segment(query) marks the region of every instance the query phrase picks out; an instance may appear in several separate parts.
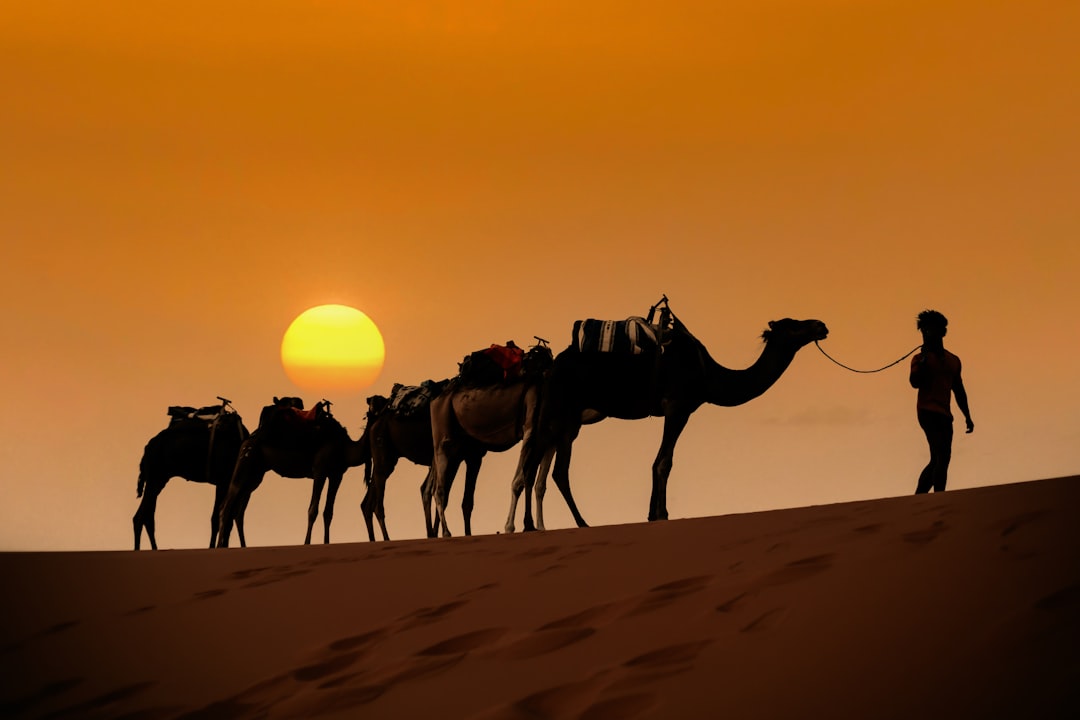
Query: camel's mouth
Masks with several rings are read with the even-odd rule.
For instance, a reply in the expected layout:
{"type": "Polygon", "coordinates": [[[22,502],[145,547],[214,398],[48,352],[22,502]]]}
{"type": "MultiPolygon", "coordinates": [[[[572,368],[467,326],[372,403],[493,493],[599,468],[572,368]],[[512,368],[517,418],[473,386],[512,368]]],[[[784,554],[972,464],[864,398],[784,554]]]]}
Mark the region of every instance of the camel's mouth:
{"type": "Polygon", "coordinates": [[[814,336],[814,342],[818,341],[823,340],[827,338],[829,332],[827,327],[824,323],[819,321],[815,329],[814,336]]]}

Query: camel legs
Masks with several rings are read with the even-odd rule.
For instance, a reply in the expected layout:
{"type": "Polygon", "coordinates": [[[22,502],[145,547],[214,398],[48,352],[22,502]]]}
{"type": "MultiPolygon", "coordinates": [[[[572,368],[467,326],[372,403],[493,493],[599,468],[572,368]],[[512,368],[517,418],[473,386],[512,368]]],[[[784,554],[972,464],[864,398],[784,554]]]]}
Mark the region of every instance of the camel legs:
{"type": "MultiPolygon", "coordinates": [[[[552,461],[555,455],[555,448],[553,447],[545,452],[538,469],[534,486],[534,491],[536,499],[536,529],[541,530],[546,529],[543,522],[542,505],[543,497],[546,491],[546,484],[552,461]]],[[[517,504],[526,484],[525,474],[529,471],[527,466],[525,472],[515,476],[512,482],[510,508],[504,530],[507,534],[515,532],[515,520],[517,504]]]]}
{"type": "Polygon", "coordinates": [[[457,456],[451,458],[448,446],[450,441],[445,440],[436,444],[432,466],[435,475],[434,492],[434,497],[437,513],[437,523],[442,529],[442,537],[451,537],[446,520],[446,503],[449,495],[449,491],[461,461],[457,456]]]}
{"type": "Polygon", "coordinates": [[[134,540],[134,550],[140,550],[142,532],[144,527],[153,550],[157,550],[155,531],[155,516],[157,499],[165,484],[147,482],[144,488],[142,498],[133,518],[134,540]]]}
{"type": "Polygon", "coordinates": [[[239,542],[241,547],[246,547],[246,542],[244,532],[244,518],[247,506],[252,494],[248,493],[242,497],[234,522],[236,529],[239,542]]]}
{"type": "Polygon", "coordinates": [[[219,523],[217,547],[222,548],[227,547],[233,524],[237,525],[241,546],[246,546],[243,531],[243,518],[252,493],[262,482],[266,469],[260,465],[256,452],[245,443],[240,454],[219,513],[219,523]]]}
{"type": "Polygon", "coordinates": [[[669,414],[665,416],[662,442],[652,468],[653,482],[648,521],[668,520],[668,514],[666,502],[666,491],[668,478],[673,464],[673,455],[676,444],[689,419],[689,414],[669,414]]]}
{"type": "Polygon", "coordinates": [[[398,458],[387,458],[377,457],[372,460],[371,478],[361,504],[370,541],[375,541],[373,518],[377,517],[384,541],[389,540],[385,522],[384,500],[386,483],[396,466],[398,458]]]}
{"type": "Polygon", "coordinates": [[[317,477],[313,481],[313,488],[308,510],[308,516],[307,531],[305,536],[304,545],[310,545],[313,527],[318,515],[318,508],[322,493],[326,480],[326,476],[321,473],[317,473],[317,477]]]}
{"type": "Polygon", "coordinates": [[[429,468],[428,472],[420,488],[421,496],[425,519],[425,528],[427,537],[432,538],[436,537],[437,523],[432,521],[432,505],[435,483],[435,467],[433,463],[429,468]]]}
{"type": "Polygon", "coordinates": [[[332,521],[336,496],[341,484],[343,475],[336,474],[329,477],[329,484],[327,490],[327,495],[323,513],[324,527],[324,544],[330,544],[330,529],[332,521]]]}
{"type": "Polygon", "coordinates": [[[209,548],[215,548],[219,527],[219,520],[221,509],[224,503],[228,490],[228,483],[221,483],[215,486],[215,498],[212,513],[210,519],[210,528],[211,532],[210,539],[209,548]]]}
{"type": "Polygon", "coordinates": [[[462,509],[464,521],[464,531],[466,536],[471,536],[471,516],[474,504],[474,495],[480,463],[472,459],[465,460],[466,468],[465,486],[462,501],[462,509]]]}
{"type": "MultiPolygon", "coordinates": [[[[556,455],[551,474],[567,505],[578,527],[588,527],[577,507],[570,488],[569,471],[573,443],[580,429],[580,424],[576,424],[561,436],[556,447],[556,455]]],[[[530,498],[526,495],[526,529],[531,529],[532,519],[529,514],[530,498]]],[[[528,486],[527,491],[532,490],[528,486]]]]}

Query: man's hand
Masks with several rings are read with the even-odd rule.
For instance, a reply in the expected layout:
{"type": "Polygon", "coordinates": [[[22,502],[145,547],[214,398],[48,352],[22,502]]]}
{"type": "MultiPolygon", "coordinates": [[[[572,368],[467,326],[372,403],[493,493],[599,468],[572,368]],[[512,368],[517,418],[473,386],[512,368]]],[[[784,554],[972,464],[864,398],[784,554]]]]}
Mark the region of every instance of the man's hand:
{"type": "Polygon", "coordinates": [[[966,419],[966,433],[969,434],[973,432],[974,428],[974,423],[970,417],[966,419]]]}

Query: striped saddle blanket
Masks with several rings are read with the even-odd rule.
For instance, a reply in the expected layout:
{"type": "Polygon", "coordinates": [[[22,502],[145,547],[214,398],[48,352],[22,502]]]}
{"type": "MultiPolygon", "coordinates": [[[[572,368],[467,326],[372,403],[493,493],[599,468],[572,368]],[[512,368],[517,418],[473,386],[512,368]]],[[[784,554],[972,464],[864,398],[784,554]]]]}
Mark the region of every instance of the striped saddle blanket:
{"type": "Polygon", "coordinates": [[[627,354],[642,354],[652,352],[659,346],[659,326],[648,323],[645,319],[638,317],[631,317],[625,320],[618,321],[591,319],[575,321],[573,328],[573,347],[582,352],[607,352],[627,354]]]}

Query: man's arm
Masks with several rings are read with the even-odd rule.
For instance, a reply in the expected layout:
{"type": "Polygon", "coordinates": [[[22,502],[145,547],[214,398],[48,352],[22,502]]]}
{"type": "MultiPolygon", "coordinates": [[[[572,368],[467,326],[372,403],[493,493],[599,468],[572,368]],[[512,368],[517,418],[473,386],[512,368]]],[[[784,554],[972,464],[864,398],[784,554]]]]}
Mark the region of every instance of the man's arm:
{"type": "Polygon", "coordinates": [[[923,373],[922,372],[924,359],[921,351],[912,358],[910,369],[909,380],[911,387],[917,389],[920,387],[923,373]]]}
{"type": "Polygon", "coordinates": [[[974,424],[970,413],[967,394],[959,371],[954,380],[953,387],[953,391],[956,398],[957,404],[964,416],[966,421],[967,433],[973,432],[974,428],[974,424]]]}

